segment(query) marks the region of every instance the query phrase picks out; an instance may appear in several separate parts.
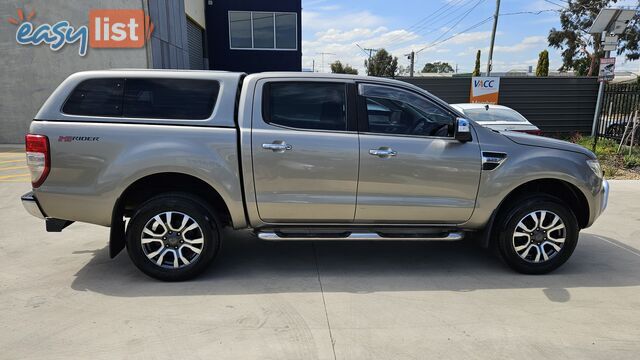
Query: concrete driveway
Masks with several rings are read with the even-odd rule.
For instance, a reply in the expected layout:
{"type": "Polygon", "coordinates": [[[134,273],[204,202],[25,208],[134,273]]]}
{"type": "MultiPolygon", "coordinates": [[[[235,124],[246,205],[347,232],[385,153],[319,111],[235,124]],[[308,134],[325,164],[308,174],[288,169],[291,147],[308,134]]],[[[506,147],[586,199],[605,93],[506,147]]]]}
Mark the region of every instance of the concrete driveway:
{"type": "Polygon", "coordinates": [[[108,228],[76,223],[61,233],[46,233],[42,222],[24,213],[18,197],[31,188],[23,177],[3,177],[1,168],[18,155],[0,150],[0,255],[4,265],[0,274],[0,359],[136,358],[271,359],[355,359],[516,358],[520,359],[567,358],[638,359],[640,344],[640,182],[613,181],[609,210],[593,227],[583,232],[573,258],[559,270],[547,276],[526,276],[513,273],[487,252],[463,243],[264,243],[249,233],[230,233],[215,264],[198,280],[182,283],[162,283],[144,276],[130,262],[125,252],[110,261],[107,248],[108,228]]]}

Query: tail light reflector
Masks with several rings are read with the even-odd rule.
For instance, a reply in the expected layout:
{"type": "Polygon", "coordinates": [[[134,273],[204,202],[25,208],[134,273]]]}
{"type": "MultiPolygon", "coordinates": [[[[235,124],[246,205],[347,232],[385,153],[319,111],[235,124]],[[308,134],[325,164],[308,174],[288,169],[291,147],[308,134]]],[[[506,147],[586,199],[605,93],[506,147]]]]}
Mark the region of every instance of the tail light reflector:
{"type": "Polygon", "coordinates": [[[27,165],[31,175],[32,188],[37,188],[44,182],[48,175],[50,170],[50,151],[48,138],[43,135],[27,134],[25,138],[27,165]]]}

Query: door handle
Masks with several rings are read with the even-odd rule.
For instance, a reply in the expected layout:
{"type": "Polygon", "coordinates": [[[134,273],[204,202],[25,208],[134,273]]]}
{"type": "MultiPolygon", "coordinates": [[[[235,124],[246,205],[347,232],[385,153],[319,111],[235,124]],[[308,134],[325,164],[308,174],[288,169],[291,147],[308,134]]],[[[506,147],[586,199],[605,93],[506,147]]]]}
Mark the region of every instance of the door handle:
{"type": "Polygon", "coordinates": [[[393,149],[386,147],[382,147],[378,149],[370,149],[368,154],[372,155],[377,156],[382,158],[396,156],[398,152],[393,150],[393,149]]]}
{"type": "Polygon", "coordinates": [[[292,145],[285,143],[287,142],[281,141],[275,141],[272,143],[268,143],[262,144],[262,148],[267,150],[271,150],[274,152],[283,152],[288,150],[292,150],[292,145]]]}

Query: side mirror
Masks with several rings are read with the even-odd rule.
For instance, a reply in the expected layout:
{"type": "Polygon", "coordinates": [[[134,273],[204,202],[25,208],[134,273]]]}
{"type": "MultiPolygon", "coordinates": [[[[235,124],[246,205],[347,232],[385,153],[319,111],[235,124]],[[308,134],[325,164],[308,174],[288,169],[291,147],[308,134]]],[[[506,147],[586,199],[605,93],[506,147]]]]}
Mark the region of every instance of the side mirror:
{"type": "Polygon", "coordinates": [[[454,125],[454,138],[461,142],[467,142],[472,140],[471,129],[469,120],[462,118],[456,118],[454,125]]]}

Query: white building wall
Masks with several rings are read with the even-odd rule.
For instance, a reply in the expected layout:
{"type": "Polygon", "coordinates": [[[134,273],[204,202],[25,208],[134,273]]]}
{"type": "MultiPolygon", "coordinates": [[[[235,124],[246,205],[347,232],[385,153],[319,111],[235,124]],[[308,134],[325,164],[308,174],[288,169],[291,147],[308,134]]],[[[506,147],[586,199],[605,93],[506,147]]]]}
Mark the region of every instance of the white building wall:
{"type": "Polygon", "coordinates": [[[205,9],[204,5],[206,0],[184,0],[185,13],[195,22],[204,29],[206,29],[205,13],[205,9]]]}

